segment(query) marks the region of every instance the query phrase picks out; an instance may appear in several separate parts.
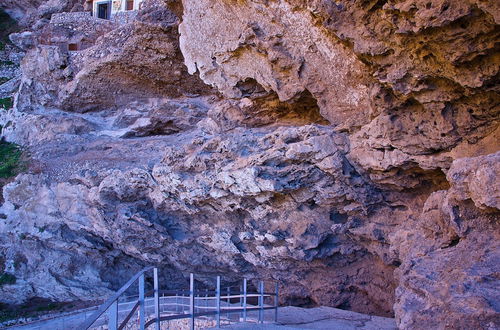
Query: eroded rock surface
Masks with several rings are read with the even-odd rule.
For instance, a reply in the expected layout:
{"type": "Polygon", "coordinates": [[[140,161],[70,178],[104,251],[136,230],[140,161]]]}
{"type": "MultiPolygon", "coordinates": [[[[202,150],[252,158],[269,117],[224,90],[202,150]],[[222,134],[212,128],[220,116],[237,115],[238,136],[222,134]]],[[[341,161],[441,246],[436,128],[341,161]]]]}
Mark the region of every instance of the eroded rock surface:
{"type": "Polygon", "coordinates": [[[450,190],[437,191],[430,195],[414,228],[396,232],[394,238],[404,240],[401,248],[405,261],[397,272],[401,278],[400,285],[396,291],[396,309],[401,311],[398,316],[401,328],[411,328],[424,326],[430,328],[453,327],[456,322],[456,315],[461,315],[460,328],[495,328],[498,321],[497,299],[499,263],[499,247],[498,198],[497,185],[490,187],[490,179],[498,176],[500,152],[490,155],[473,158],[463,158],[454,162],[447,175],[448,180],[451,184],[450,190]],[[481,196],[474,195],[473,191],[482,191],[481,196]],[[497,204],[490,208],[482,203],[497,204]],[[483,196],[488,196],[486,202],[483,196]],[[432,297],[430,303],[427,297],[432,297]]]}
{"type": "Polygon", "coordinates": [[[275,91],[282,101],[289,100],[306,89],[317,99],[323,116],[335,125],[343,125],[347,127],[366,123],[371,108],[369,100],[370,82],[361,62],[343,45],[333,40],[321,26],[316,26],[312,16],[306,11],[295,11],[293,5],[285,1],[275,1],[266,3],[250,2],[243,6],[222,1],[205,0],[201,1],[183,1],[184,9],[183,22],[179,28],[181,35],[180,41],[186,64],[191,74],[199,70],[203,81],[218,87],[227,97],[241,97],[241,91],[238,87],[238,82],[253,79],[265,89],[275,91]]]}
{"type": "Polygon", "coordinates": [[[282,303],[309,306],[325,305],[383,316],[395,316],[401,329],[493,329],[499,326],[499,224],[500,208],[499,173],[498,17],[495,3],[479,1],[332,2],[311,0],[241,1],[207,0],[160,1],[148,0],[133,21],[122,25],[98,24],[87,49],[74,52],[46,43],[48,32],[57,32],[60,41],[75,35],[69,28],[45,21],[42,29],[13,36],[28,51],[21,68],[23,73],[14,110],[0,114],[4,137],[26,146],[32,160],[26,170],[4,189],[5,202],[0,209],[0,266],[17,278],[16,284],[1,286],[3,302],[17,303],[35,296],[60,300],[94,299],[113,291],[146,263],[159,265],[172,287],[186,284],[180,273],[199,272],[204,285],[212,285],[209,277],[224,272],[227,280],[271,278],[281,281],[282,303]]]}

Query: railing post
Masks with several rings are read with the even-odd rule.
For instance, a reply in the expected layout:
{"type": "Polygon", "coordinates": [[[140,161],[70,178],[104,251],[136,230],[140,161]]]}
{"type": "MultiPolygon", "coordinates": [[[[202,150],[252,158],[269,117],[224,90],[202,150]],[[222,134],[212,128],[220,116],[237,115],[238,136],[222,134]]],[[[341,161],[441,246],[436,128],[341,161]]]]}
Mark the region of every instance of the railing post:
{"type": "Polygon", "coordinates": [[[221,284],[221,280],[220,276],[217,276],[216,291],[216,303],[217,315],[216,313],[217,328],[220,328],[220,318],[221,310],[220,306],[221,284]]]}
{"type": "Polygon", "coordinates": [[[209,310],[209,301],[208,296],[209,298],[208,289],[206,289],[205,298],[205,312],[208,312],[209,310]]]}
{"type": "Polygon", "coordinates": [[[193,330],[195,329],[195,315],[194,307],[195,309],[194,302],[195,304],[194,289],[195,291],[194,282],[194,275],[192,272],[190,275],[190,312],[191,316],[190,321],[190,329],[193,330]]]}
{"type": "Polygon", "coordinates": [[[277,281],[275,284],[275,299],[274,303],[275,307],[275,323],[279,322],[278,321],[278,314],[279,296],[279,284],[277,281]]]}
{"type": "Polygon", "coordinates": [[[114,301],[112,305],[109,307],[109,311],[108,327],[109,330],[117,330],[118,324],[118,302],[116,301],[114,301]]]}
{"type": "Polygon", "coordinates": [[[139,315],[139,322],[140,320],[139,328],[140,330],[144,330],[145,328],[145,316],[146,318],[145,311],[145,284],[144,280],[145,278],[144,273],[140,275],[139,280],[139,304],[140,302],[139,310],[140,308],[139,315]]]}
{"type": "Polygon", "coordinates": [[[217,328],[220,328],[220,276],[217,276],[217,287],[215,290],[215,306],[217,309],[217,316],[216,314],[217,322],[217,328]]]}
{"type": "Polygon", "coordinates": [[[259,294],[260,292],[259,299],[259,322],[262,324],[264,320],[263,310],[264,290],[264,285],[263,281],[259,281],[259,294]]]}
{"type": "Polygon", "coordinates": [[[247,314],[247,280],[248,279],[244,278],[243,283],[243,318],[243,322],[246,322],[247,314]]]}
{"type": "Polygon", "coordinates": [[[177,292],[175,298],[175,312],[178,313],[179,311],[178,296],[177,292]]]}
{"type": "MultiPolygon", "coordinates": [[[[239,290],[238,292],[240,309],[242,309],[243,305],[242,293],[243,291],[242,285],[239,286],[239,290]]],[[[240,310],[239,317],[239,321],[241,322],[242,317],[242,313],[240,310]]]]}
{"type": "Polygon", "coordinates": [[[226,315],[230,323],[231,319],[230,310],[229,311],[230,305],[230,300],[231,290],[230,292],[231,288],[229,286],[226,291],[227,291],[227,315],[226,315]]]}
{"type": "Polygon", "coordinates": [[[155,306],[156,330],[160,330],[160,302],[159,289],[158,268],[154,267],[154,296],[155,306]]]}

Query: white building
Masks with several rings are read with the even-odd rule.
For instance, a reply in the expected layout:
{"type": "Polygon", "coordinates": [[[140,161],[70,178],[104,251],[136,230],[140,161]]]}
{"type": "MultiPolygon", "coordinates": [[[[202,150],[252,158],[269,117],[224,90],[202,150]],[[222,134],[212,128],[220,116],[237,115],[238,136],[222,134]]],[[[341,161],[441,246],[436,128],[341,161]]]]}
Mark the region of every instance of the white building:
{"type": "Polygon", "coordinates": [[[143,0],[91,0],[92,4],[92,15],[99,18],[104,19],[111,19],[116,13],[121,12],[136,10],[138,10],[140,5],[143,0]]]}

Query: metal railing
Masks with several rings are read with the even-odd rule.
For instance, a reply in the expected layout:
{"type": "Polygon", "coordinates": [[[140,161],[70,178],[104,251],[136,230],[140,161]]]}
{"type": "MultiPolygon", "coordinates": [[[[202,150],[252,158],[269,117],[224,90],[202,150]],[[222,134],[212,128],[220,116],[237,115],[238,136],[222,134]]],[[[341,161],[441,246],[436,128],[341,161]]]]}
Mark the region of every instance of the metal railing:
{"type": "MultiPolygon", "coordinates": [[[[123,329],[139,305],[141,308],[141,314],[145,315],[144,306],[144,298],[145,294],[144,289],[144,279],[145,273],[151,270],[154,270],[154,278],[157,279],[157,268],[151,267],[146,267],[135,275],[121,288],[100,307],[97,311],[78,327],[80,329],[89,329],[107,310],[109,314],[108,325],[109,329],[123,329]],[[139,299],[132,309],[130,313],[126,316],[124,321],[118,327],[118,300],[131,286],[137,279],[139,284],[139,299]]],[[[157,284],[155,280],[155,289],[157,289],[156,284],[157,284]]],[[[144,329],[143,325],[140,329],[144,329]]]]}
{"type": "Polygon", "coordinates": [[[204,290],[195,290],[194,274],[190,274],[190,285],[189,290],[159,290],[158,269],[154,267],[146,267],[135,275],[94,313],[80,325],[78,329],[90,329],[107,312],[109,330],[123,330],[138,309],[138,328],[143,330],[154,324],[156,330],[160,330],[161,322],[182,319],[189,319],[190,329],[195,330],[195,319],[201,317],[214,317],[218,328],[221,324],[221,318],[223,314],[227,315],[227,319],[230,319],[230,315],[236,313],[240,314],[239,321],[247,322],[249,312],[258,312],[257,322],[264,323],[264,311],[269,310],[274,310],[274,321],[277,322],[278,315],[279,293],[278,283],[275,282],[274,292],[264,292],[264,281],[259,281],[258,291],[254,293],[248,292],[248,279],[243,279],[242,284],[236,291],[232,290],[234,287],[221,288],[221,276],[216,276],[216,291],[204,290]],[[138,281],[138,299],[125,304],[134,304],[125,316],[122,322],[118,322],[118,314],[119,300],[132,285],[136,281],[138,281]],[[154,317],[147,321],[146,308],[146,299],[148,295],[153,295],[154,311],[154,317]],[[168,311],[167,315],[163,315],[160,309],[160,301],[168,298],[175,298],[175,303],[171,304],[165,303],[161,306],[175,306],[175,311],[168,311]],[[153,269],[153,277],[154,289],[145,293],[145,274],[153,269]],[[273,305],[264,304],[265,298],[274,298],[273,305]],[[257,300],[257,305],[249,305],[249,299],[257,300]],[[196,301],[205,301],[204,305],[196,305],[196,301]],[[185,314],[184,307],[189,307],[189,312],[185,314]],[[190,303],[184,303],[186,298],[190,303]],[[235,299],[238,303],[232,303],[235,299]],[[223,302],[227,306],[221,306],[223,302]]]}

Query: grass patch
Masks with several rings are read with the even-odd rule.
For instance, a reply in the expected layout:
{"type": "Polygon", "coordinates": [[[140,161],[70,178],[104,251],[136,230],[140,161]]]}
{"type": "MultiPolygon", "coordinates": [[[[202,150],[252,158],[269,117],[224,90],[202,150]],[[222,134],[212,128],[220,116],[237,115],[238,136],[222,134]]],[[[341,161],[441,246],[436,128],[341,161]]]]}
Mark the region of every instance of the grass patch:
{"type": "Polygon", "coordinates": [[[20,161],[22,152],[19,146],[15,144],[3,141],[0,141],[0,178],[8,178],[16,175],[20,169],[20,161]]]}
{"type": "Polygon", "coordinates": [[[11,109],[13,106],[13,101],[12,97],[9,97],[5,98],[0,98],[0,108],[6,110],[11,109]]]}
{"type": "Polygon", "coordinates": [[[17,279],[16,278],[14,275],[7,273],[2,273],[2,275],[0,275],[0,287],[4,285],[10,285],[15,284],[17,279]]]}

